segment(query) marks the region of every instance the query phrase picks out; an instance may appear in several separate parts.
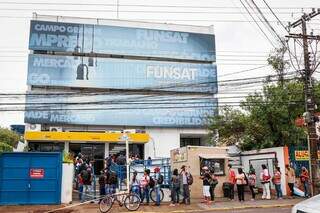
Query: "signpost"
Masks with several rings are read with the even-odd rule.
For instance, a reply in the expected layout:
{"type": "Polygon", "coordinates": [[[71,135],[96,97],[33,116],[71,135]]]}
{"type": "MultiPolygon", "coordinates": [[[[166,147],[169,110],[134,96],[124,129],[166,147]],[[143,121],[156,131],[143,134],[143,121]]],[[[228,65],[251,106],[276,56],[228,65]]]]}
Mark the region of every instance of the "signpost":
{"type": "Polygon", "coordinates": [[[129,163],[129,137],[127,133],[124,133],[121,138],[124,142],[125,140],[126,148],[126,169],[127,179],[126,183],[127,189],[128,194],[130,191],[129,187],[130,187],[129,185],[130,181],[129,166],[130,166],[129,163]]]}

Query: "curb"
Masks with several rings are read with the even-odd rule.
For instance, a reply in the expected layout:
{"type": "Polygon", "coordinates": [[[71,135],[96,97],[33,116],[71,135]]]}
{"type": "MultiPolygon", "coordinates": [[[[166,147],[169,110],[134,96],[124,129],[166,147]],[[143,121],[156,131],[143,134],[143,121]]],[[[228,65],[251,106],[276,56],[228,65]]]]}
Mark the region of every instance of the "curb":
{"type": "MultiPolygon", "coordinates": [[[[262,209],[270,208],[289,207],[291,207],[295,205],[296,204],[272,204],[268,205],[247,205],[243,206],[227,207],[210,208],[204,209],[194,209],[182,210],[166,211],[166,213],[181,213],[198,212],[217,211],[221,211],[236,210],[247,209],[251,209],[264,208],[262,209]]],[[[162,211],[136,211],[136,213],[159,213],[162,211]]]]}

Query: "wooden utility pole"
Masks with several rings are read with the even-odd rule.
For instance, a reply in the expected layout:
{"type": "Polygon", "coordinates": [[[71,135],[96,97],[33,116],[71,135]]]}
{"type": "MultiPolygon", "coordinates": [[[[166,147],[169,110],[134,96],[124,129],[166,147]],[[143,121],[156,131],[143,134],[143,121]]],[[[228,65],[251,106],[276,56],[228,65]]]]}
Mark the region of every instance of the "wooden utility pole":
{"type": "Polygon", "coordinates": [[[305,104],[306,116],[309,119],[306,119],[308,134],[308,138],[309,160],[310,172],[312,187],[311,191],[313,196],[319,194],[319,189],[316,187],[319,182],[319,177],[318,152],[318,137],[316,133],[315,118],[315,110],[316,108],[314,96],[314,91],[312,79],[313,70],[311,70],[310,60],[310,56],[308,40],[319,40],[318,36],[307,35],[307,29],[306,22],[310,20],[314,17],[320,14],[320,10],[316,11],[314,9],[313,12],[308,14],[304,14],[300,19],[290,25],[290,27],[296,27],[301,25],[302,29],[302,34],[291,34],[286,37],[293,38],[298,38],[303,40],[303,44],[304,64],[305,67],[302,73],[302,76],[304,80],[305,104]]]}

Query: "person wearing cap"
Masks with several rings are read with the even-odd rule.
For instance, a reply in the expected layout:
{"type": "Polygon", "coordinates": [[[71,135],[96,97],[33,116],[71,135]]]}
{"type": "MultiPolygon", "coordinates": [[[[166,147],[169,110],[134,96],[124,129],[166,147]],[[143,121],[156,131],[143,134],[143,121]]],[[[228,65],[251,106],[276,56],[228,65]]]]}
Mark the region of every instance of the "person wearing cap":
{"type": "Polygon", "coordinates": [[[186,167],[184,164],[181,168],[180,177],[180,183],[182,184],[183,198],[183,202],[181,202],[187,205],[190,205],[190,194],[189,183],[188,179],[192,176],[191,175],[186,169],[186,167]]]}
{"type": "Polygon", "coordinates": [[[158,167],[154,168],[154,175],[155,187],[156,197],[156,201],[155,205],[158,206],[160,205],[160,200],[161,202],[160,195],[160,188],[163,181],[163,178],[160,173],[160,169],[161,168],[158,167]]]}
{"type": "Polygon", "coordinates": [[[204,203],[210,204],[211,203],[210,196],[210,182],[211,178],[208,167],[206,166],[205,165],[202,169],[202,173],[200,177],[203,181],[203,191],[204,203]]]}

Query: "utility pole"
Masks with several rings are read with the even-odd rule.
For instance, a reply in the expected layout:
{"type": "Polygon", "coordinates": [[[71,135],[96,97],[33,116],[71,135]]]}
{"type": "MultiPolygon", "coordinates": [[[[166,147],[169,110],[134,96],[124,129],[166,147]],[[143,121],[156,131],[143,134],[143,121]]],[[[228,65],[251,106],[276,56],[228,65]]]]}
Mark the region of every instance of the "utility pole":
{"type": "Polygon", "coordinates": [[[309,160],[311,183],[311,191],[313,196],[319,194],[319,189],[316,187],[319,182],[319,177],[318,152],[318,137],[316,133],[315,118],[315,110],[316,108],[314,96],[314,91],[312,79],[313,70],[311,70],[310,59],[309,45],[308,40],[320,40],[319,36],[307,35],[307,29],[306,22],[310,20],[314,17],[320,14],[320,10],[316,11],[314,10],[308,14],[304,14],[300,19],[289,26],[294,28],[301,25],[302,29],[302,34],[289,34],[288,38],[302,39],[303,43],[304,64],[305,68],[302,72],[302,76],[304,81],[305,103],[305,107],[307,120],[308,142],[309,156],[309,160]]]}

